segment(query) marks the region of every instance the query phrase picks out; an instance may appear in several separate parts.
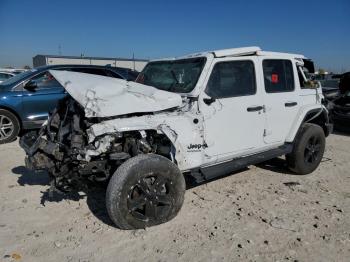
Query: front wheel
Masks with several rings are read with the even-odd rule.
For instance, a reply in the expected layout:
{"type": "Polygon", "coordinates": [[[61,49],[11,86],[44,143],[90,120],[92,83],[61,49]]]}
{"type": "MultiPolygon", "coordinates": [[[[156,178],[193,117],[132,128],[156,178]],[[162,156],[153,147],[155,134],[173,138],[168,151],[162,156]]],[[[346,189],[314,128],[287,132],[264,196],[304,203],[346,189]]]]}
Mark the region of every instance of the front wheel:
{"type": "Polygon", "coordinates": [[[304,175],[308,174],[314,171],[319,165],[322,159],[325,149],[325,135],[323,130],[320,126],[313,124],[305,123],[301,128],[294,142],[294,146],[292,152],[286,156],[287,162],[290,169],[297,174],[304,175]]]}
{"type": "Polygon", "coordinates": [[[20,125],[18,120],[16,116],[12,113],[6,110],[2,109],[0,109],[0,144],[3,144],[8,143],[14,141],[19,133],[20,129],[20,125]]]}
{"type": "Polygon", "coordinates": [[[106,204],[109,215],[113,222],[121,229],[139,229],[164,223],[174,218],[181,208],[184,200],[184,195],[186,187],[184,177],[176,165],[166,158],[158,155],[151,154],[135,156],[124,163],[119,167],[112,177],[108,185],[106,195],[106,204]]]}

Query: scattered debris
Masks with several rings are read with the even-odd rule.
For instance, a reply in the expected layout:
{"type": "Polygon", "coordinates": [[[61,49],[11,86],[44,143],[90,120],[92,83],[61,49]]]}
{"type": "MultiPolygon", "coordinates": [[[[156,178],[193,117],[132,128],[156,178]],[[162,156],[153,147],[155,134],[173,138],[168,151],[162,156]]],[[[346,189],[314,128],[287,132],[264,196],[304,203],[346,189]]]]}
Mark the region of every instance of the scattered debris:
{"type": "Polygon", "coordinates": [[[22,258],[22,256],[20,254],[16,253],[12,253],[11,258],[12,258],[17,261],[21,260],[22,258]]]}
{"type": "Polygon", "coordinates": [[[282,184],[286,185],[284,186],[292,187],[300,185],[300,183],[298,182],[286,182],[282,184]]]}
{"type": "Polygon", "coordinates": [[[212,201],[209,199],[207,199],[200,195],[195,191],[193,191],[194,196],[195,195],[202,200],[207,201],[212,201]]]}
{"type": "Polygon", "coordinates": [[[55,241],[54,243],[55,247],[60,248],[62,244],[58,241],[55,241]]]}

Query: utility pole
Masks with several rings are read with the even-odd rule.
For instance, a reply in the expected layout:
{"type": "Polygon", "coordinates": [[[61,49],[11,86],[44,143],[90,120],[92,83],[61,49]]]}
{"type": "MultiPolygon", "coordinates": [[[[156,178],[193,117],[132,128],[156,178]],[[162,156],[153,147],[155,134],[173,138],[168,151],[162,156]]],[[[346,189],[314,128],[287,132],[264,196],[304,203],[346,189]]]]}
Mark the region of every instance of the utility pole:
{"type": "Polygon", "coordinates": [[[59,55],[62,55],[61,48],[61,43],[60,45],[59,43],[58,50],[59,55]]]}
{"type": "Polygon", "coordinates": [[[135,61],[134,52],[133,55],[133,69],[135,72],[135,61]]]}

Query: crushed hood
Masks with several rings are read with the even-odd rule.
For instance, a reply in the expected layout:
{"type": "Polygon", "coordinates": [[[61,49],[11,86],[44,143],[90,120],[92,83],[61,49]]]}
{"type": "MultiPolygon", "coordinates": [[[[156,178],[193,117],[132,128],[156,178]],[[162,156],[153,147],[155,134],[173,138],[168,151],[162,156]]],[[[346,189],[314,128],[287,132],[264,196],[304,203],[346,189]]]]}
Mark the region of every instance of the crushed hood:
{"type": "Polygon", "coordinates": [[[107,117],[134,113],[153,112],[160,111],[181,106],[182,102],[182,97],[178,94],[157,89],[153,87],[120,79],[83,73],[71,72],[67,71],[49,70],[52,75],[66,90],[78,103],[84,107],[86,117],[107,117]]]}

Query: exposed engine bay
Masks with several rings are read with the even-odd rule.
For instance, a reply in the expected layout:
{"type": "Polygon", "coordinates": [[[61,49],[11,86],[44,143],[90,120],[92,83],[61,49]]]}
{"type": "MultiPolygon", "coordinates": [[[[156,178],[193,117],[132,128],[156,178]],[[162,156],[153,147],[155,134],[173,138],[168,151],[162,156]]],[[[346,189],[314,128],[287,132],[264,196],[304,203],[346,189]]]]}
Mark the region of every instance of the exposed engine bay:
{"type": "Polygon", "coordinates": [[[115,132],[97,136],[94,140],[89,142],[87,131],[92,125],[109,119],[93,118],[86,118],[84,112],[84,108],[73,99],[70,96],[61,101],[46,123],[39,131],[33,131],[26,134],[20,139],[20,144],[27,154],[26,159],[26,167],[33,170],[46,170],[49,174],[51,178],[51,190],[57,189],[64,192],[74,189],[76,190],[84,186],[84,180],[97,181],[99,182],[108,180],[119,166],[128,159],[139,154],[154,153],[161,155],[174,160],[172,153],[172,144],[164,135],[152,130],[145,131],[115,132]]]}

